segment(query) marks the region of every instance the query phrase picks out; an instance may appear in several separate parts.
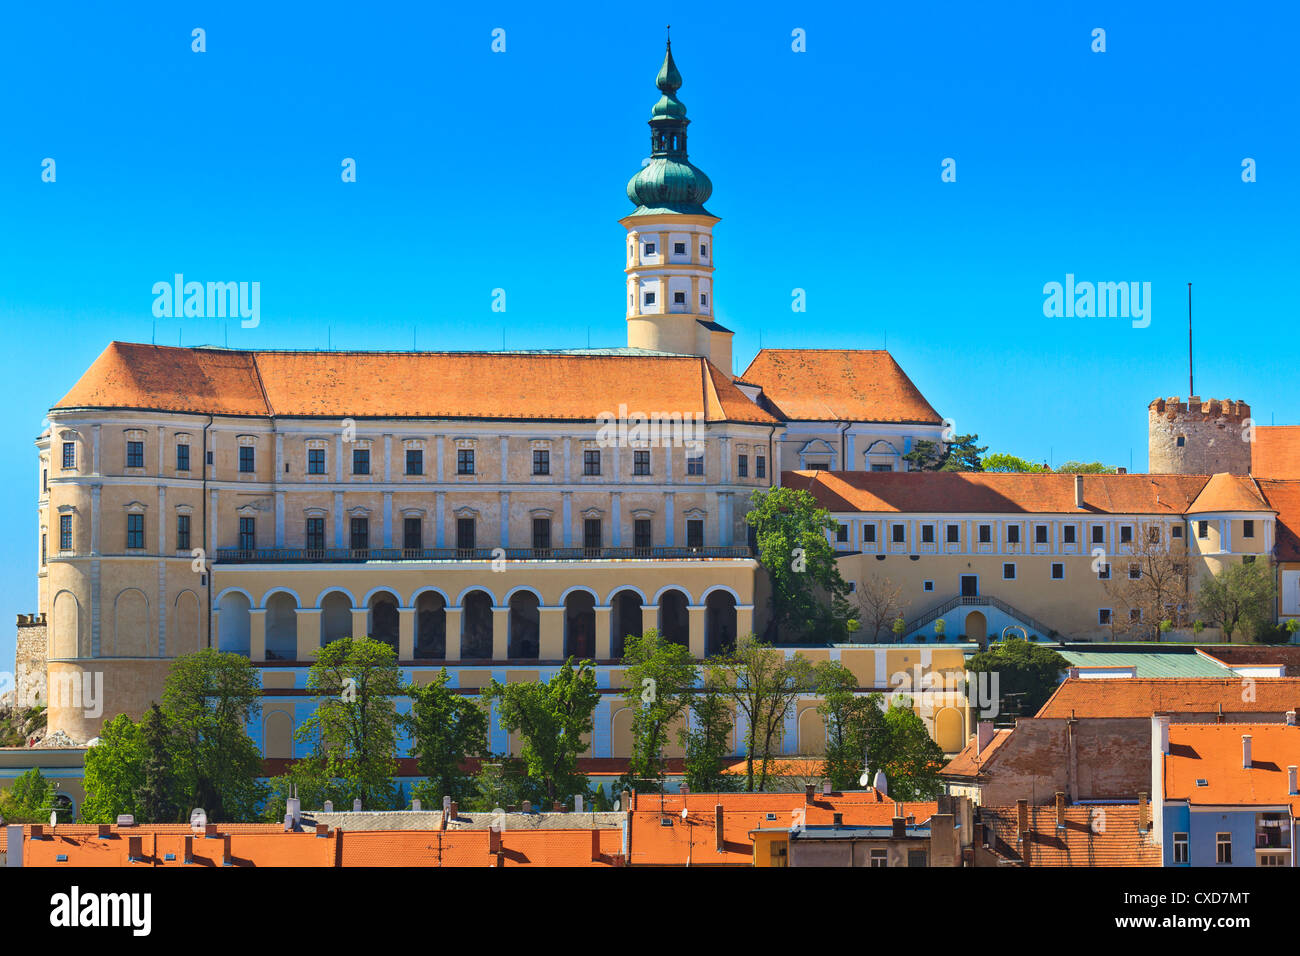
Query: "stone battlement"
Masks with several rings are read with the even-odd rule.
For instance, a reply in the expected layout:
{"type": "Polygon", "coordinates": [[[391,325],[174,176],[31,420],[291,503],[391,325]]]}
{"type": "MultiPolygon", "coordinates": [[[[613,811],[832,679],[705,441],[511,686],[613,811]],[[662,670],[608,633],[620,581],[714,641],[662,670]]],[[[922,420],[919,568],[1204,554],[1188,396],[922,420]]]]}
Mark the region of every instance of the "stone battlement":
{"type": "Polygon", "coordinates": [[[1157,398],[1149,404],[1149,414],[1154,417],[1158,416],[1173,420],[1206,421],[1222,419],[1229,422],[1242,423],[1251,415],[1250,406],[1243,400],[1213,399],[1202,400],[1199,396],[1191,396],[1185,404],[1178,395],[1167,398],[1157,398]]]}

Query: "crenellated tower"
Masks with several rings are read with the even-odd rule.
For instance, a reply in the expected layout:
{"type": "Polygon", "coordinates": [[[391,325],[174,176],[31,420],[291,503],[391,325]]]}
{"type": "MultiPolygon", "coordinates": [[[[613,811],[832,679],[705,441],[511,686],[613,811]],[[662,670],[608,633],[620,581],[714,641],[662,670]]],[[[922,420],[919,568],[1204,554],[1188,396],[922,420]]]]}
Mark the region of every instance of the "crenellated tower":
{"type": "Polygon", "coordinates": [[[713,261],[714,255],[712,228],[720,220],[703,207],[713,188],[708,176],[688,161],[686,107],[676,95],[683,82],[674,62],[669,40],[665,58],[655,82],[661,94],[651,113],[651,159],[628,183],[627,194],[637,209],[619,221],[627,230],[626,254],[628,346],[707,357],[722,372],[732,373],[731,332],[714,321],[713,261]]]}

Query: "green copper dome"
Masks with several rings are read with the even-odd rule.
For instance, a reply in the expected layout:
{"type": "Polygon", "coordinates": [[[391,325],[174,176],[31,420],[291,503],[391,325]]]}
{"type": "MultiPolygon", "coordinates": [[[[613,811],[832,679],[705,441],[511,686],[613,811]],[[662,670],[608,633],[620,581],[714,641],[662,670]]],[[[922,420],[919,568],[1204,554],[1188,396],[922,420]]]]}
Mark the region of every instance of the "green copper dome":
{"type": "Polygon", "coordinates": [[[686,129],[690,122],[686,115],[686,107],[676,95],[683,82],[673,59],[669,40],[664,61],[656,79],[656,84],[662,95],[653,108],[650,121],[652,141],[651,160],[628,182],[627,195],[637,207],[632,216],[668,213],[711,215],[702,205],[712,193],[712,185],[707,175],[689,162],[686,149],[686,129]]]}

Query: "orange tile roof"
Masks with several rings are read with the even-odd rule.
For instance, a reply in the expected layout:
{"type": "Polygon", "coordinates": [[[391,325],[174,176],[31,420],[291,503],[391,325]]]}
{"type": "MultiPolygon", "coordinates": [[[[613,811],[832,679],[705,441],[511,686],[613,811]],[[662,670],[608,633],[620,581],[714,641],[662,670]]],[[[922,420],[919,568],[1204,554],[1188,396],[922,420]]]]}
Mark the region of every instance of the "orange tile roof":
{"type": "Polygon", "coordinates": [[[773,424],[777,419],[748,400],[725,375],[703,358],[682,355],[474,352],[285,352],[163,347],[113,341],[55,408],[124,408],[226,415],[260,416],[594,421],[604,413],[618,415],[621,404],[629,414],[705,414],[705,420],[773,424]]]}
{"type": "Polygon", "coordinates": [[[507,828],[501,832],[500,853],[492,852],[492,834],[487,830],[360,831],[343,833],[341,840],[341,866],[403,866],[454,867],[527,866],[578,867],[621,865],[622,831],[618,829],[558,829],[514,830],[507,828]]]}
{"type": "MultiPolygon", "coordinates": [[[[30,839],[32,826],[24,827],[23,866],[119,867],[124,866],[185,866],[185,839],[192,836],[192,866],[223,867],[224,840],[195,835],[188,825],[154,825],[126,828],[112,827],[110,839],[99,839],[97,826],[72,824],[44,828],[44,839],[30,839]],[[139,838],[142,860],[130,861],[130,838],[139,838]],[[67,861],[56,860],[59,855],[67,856],[67,861]]],[[[336,834],[320,837],[313,832],[285,832],[281,824],[222,824],[217,827],[221,836],[230,834],[232,866],[264,866],[327,867],[335,865],[336,834]]]]}
{"type": "Polygon", "coordinates": [[[760,385],[765,402],[784,420],[821,421],[891,422],[940,424],[942,419],[886,350],[860,350],[762,349],[741,376],[745,382],[760,385]]]}
{"type": "Polygon", "coordinates": [[[1254,440],[1251,445],[1251,474],[1259,478],[1286,479],[1300,479],[1300,426],[1256,426],[1254,433],[1254,440]]]}
{"type": "Polygon", "coordinates": [[[1274,556],[1280,561],[1300,561],[1300,480],[1260,479],[1258,483],[1271,507],[1277,514],[1274,556]]]}
{"type": "MultiPolygon", "coordinates": [[[[1029,806],[1028,865],[1055,867],[1142,867],[1162,865],[1160,848],[1152,843],[1151,832],[1144,834],[1139,829],[1140,808],[1135,805],[1093,805],[1080,804],[1065,807],[1065,829],[1057,829],[1055,805],[1029,806]]],[[[1026,854],[1024,844],[1018,844],[1018,824],[1017,807],[980,807],[979,820],[989,829],[987,840],[993,850],[1010,861],[1024,862],[1026,854]]],[[[1148,809],[1147,822],[1150,827],[1151,815],[1148,809]]]]}
{"type": "Polygon", "coordinates": [[[946,777],[974,778],[984,771],[999,749],[1010,739],[1012,730],[1009,728],[995,730],[992,738],[986,745],[982,753],[977,754],[978,736],[972,736],[962,750],[942,768],[941,774],[946,777]]]}
{"type": "Polygon", "coordinates": [[[1166,799],[1186,800],[1190,805],[1213,806],[1289,806],[1293,815],[1300,815],[1300,795],[1289,794],[1288,767],[1300,765],[1300,725],[1234,723],[1230,724],[1193,724],[1171,725],[1169,732],[1169,752],[1164,757],[1164,795],[1166,799]],[[1252,767],[1243,767],[1243,735],[1251,736],[1252,767]],[[1196,780],[1206,780],[1206,786],[1198,786],[1196,780]]]}
{"type": "Polygon", "coordinates": [[[783,473],[782,484],[810,491],[822,506],[833,512],[968,513],[1131,514],[1182,515],[1208,482],[1207,476],[1145,475],[1083,475],[1083,508],[1075,507],[1075,476],[1071,474],[1026,474],[947,472],[792,471],[783,473]]]}
{"type": "Polygon", "coordinates": [[[1067,718],[1148,717],[1158,714],[1215,714],[1221,706],[1224,713],[1270,713],[1280,721],[1285,713],[1300,706],[1300,677],[1258,678],[1246,686],[1241,679],[1199,678],[1127,678],[1106,680],[1066,678],[1035,716],[1041,718],[1067,718]]]}
{"type": "Polygon", "coordinates": [[[1219,473],[1212,476],[1195,500],[1187,510],[1188,514],[1271,511],[1272,510],[1261,496],[1250,478],[1219,473]]]}

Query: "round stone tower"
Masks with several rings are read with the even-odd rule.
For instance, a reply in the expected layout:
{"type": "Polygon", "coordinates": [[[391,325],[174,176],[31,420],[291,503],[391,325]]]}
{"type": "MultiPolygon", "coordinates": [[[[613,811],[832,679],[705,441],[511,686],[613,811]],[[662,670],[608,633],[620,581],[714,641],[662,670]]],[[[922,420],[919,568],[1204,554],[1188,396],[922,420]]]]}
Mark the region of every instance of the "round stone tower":
{"type": "Polygon", "coordinates": [[[1178,396],[1153,400],[1149,406],[1149,472],[1159,474],[1248,474],[1251,466],[1251,446],[1249,440],[1250,408],[1243,400],[1204,400],[1193,395],[1185,404],[1178,396]]]}

